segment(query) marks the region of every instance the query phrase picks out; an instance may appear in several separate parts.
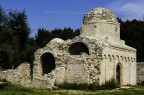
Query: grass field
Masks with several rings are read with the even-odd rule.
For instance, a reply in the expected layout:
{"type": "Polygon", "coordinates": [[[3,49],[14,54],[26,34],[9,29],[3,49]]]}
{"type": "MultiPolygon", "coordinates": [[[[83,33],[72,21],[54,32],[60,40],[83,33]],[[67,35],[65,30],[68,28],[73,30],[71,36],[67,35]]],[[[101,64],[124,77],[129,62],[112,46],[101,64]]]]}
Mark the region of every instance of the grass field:
{"type": "Polygon", "coordinates": [[[136,86],[130,86],[130,88],[123,88],[119,89],[121,88],[110,90],[101,90],[93,91],[87,90],[89,91],[79,90],[56,90],[52,91],[46,90],[32,89],[24,87],[19,85],[15,85],[10,83],[0,83],[0,95],[144,95],[144,86],[140,85],[136,86]]]}

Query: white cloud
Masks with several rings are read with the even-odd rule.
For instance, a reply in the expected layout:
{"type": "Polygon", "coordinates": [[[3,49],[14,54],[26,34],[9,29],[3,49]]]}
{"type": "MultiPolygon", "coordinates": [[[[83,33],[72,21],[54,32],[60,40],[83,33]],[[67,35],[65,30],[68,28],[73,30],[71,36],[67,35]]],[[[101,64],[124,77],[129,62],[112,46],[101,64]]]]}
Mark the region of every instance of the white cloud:
{"type": "Polygon", "coordinates": [[[138,0],[134,2],[129,2],[131,1],[127,2],[122,2],[124,1],[120,2],[116,2],[111,5],[110,4],[110,9],[112,9],[117,15],[119,17],[123,19],[138,19],[142,18],[142,17],[144,13],[144,0],[142,1],[143,0],[138,0]]]}
{"type": "Polygon", "coordinates": [[[139,4],[128,3],[124,5],[119,9],[120,13],[123,13],[121,14],[125,15],[125,19],[127,16],[127,18],[132,19],[136,18],[137,19],[141,18],[144,12],[144,10],[143,12],[144,6],[140,4],[139,4]]]}

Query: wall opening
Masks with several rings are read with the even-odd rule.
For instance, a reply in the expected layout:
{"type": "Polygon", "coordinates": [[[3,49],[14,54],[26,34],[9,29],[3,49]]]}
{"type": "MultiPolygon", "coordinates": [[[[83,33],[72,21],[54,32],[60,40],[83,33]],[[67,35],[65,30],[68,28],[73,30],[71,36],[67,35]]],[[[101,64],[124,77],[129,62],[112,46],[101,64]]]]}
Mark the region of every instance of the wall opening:
{"type": "Polygon", "coordinates": [[[120,64],[118,64],[116,70],[116,81],[120,86],[121,84],[121,68],[120,64]]]}
{"type": "Polygon", "coordinates": [[[73,44],[69,47],[69,51],[70,55],[80,55],[81,53],[85,53],[89,55],[89,49],[88,48],[84,43],[80,42],[77,42],[73,44]]]}
{"type": "Polygon", "coordinates": [[[55,60],[54,56],[50,53],[44,53],[43,55],[42,53],[41,60],[42,69],[43,73],[42,71],[43,76],[45,74],[51,73],[50,72],[55,69],[56,65],[55,64],[55,60]]]}

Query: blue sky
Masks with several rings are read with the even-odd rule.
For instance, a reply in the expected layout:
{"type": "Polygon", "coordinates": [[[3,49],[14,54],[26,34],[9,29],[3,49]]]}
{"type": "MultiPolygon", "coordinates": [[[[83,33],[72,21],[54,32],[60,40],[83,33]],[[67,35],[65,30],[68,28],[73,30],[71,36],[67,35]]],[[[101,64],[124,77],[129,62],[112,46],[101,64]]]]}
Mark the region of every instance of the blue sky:
{"type": "Polygon", "coordinates": [[[103,7],[113,11],[116,16],[119,17],[124,20],[127,19],[131,20],[132,19],[140,19],[144,13],[144,0],[0,0],[0,5],[6,10],[12,9],[13,10],[21,10],[25,9],[28,16],[29,25],[30,25],[32,32],[31,31],[31,36],[34,36],[37,31],[38,28],[44,28],[50,30],[54,29],[55,28],[59,28],[70,27],[74,29],[76,29],[80,27],[82,23],[83,15],[88,12],[94,8],[99,7],[103,7]]]}

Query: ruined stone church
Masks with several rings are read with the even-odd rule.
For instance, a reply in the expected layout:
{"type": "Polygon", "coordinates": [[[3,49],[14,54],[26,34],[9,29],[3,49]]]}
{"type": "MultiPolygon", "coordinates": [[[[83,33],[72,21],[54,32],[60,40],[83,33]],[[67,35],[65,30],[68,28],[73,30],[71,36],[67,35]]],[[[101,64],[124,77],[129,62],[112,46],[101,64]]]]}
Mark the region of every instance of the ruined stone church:
{"type": "MultiPolygon", "coordinates": [[[[75,38],[71,39],[65,41],[59,38],[55,38],[53,39],[43,48],[38,49],[35,53],[34,65],[33,70],[33,76],[32,80],[29,79],[30,75],[31,74],[24,72],[28,70],[24,69],[22,72],[27,74],[16,73],[16,74],[20,74],[12,81],[16,81],[17,77],[21,77],[21,80],[18,78],[20,82],[31,85],[40,87],[44,87],[53,86],[55,82],[56,83],[61,83],[65,82],[72,83],[90,83],[103,84],[107,81],[112,80],[110,79],[115,79],[118,84],[121,85],[129,85],[127,84],[135,85],[136,83],[136,49],[133,48],[126,45],[125,46],[125,41],[120,39],[120,24],[116,18],[116,16],[110,11],[104,8],[96,8],[91,11],[85,14],[83,18],[83,23],[81,27],[81,29],[80,36],[76,36],[75,38]]],[[[5,78],[7,75],[9,74],[5,74],[5,78]]],[[[19,70],[16,71],[19,72],[19,70]]]]}

